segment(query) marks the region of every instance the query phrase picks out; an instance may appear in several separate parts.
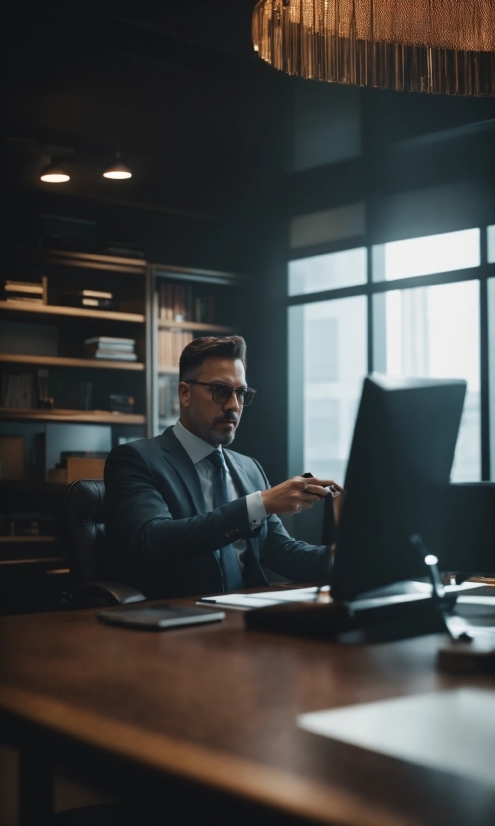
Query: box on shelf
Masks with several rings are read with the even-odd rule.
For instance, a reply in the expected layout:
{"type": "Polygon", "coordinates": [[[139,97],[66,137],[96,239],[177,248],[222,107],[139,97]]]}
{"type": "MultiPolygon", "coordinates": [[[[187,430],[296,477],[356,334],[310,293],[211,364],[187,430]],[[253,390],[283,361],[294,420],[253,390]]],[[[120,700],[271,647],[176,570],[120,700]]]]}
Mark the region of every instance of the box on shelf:
{"type": "Polygon", "coordinates": [[[17,481],[25,481],[26,475],[26,452],[25,437],[21,435],[0,435],[0,480],[17,481]]]}
{"type": "Polygon", "coordinates": [[[73,456],[68,456],[66,461],[67,465],[66,474],[67,472],[67,484],[80,479],[104,479],[104,468],[106,459],[102,458],[89,458],[73,456]]]}

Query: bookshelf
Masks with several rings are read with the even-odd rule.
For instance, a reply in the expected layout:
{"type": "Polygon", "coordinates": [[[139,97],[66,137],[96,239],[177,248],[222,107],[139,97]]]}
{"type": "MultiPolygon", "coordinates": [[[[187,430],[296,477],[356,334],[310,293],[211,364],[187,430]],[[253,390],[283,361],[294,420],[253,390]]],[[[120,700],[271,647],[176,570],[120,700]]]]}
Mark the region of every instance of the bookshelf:
{"type": "Polygon", "coordinates": [[[8,534],[10,517],[27,516],[29,511],[51,519],[54,528],[35,536],[0,535],[0,561],[6,596],[18,589],[21,594],[25,577],[38,576],[40,589],[46,588],[44,577],[54,571],[66,571],[67,559],[59,541],[59,513],[64,484],[48,482],[46,472],[60,462],[62,450],[107,452],[121,441],[150,435],[149,332],[150,307],[147,264],[142,260],[67,251],[36,249],[12,250],[0,288],[0,388],[2,392],[0,411],[0,448],[12,439],[24,438],[24,457],[19,460],[23,466],[14,480],[0,474],[0,516],[8,534]],[[83,297],[92,295],[88,306],[83,306],[83,297]],[[129,396],[135,401],[129,410],[129,396]],[[11,403],[20,398],[22,405],[11,403]]]}
{"type": "MultiPolygon", "coordinates": [[[[68,584],[67,559],[59,538],[59,514],[65,483],[45,473],[59,461],[62,451],[108,451],[121,442],[158,434],[176,419],[179,411],[169,404],[168,416],[160,415],[159,403],[167,392],[169,400],[176,397],[179,353],[188,341],[200,335],[224,335],[241,331],[244,279],[236,274],[147,263],[141,260],[68,251],[33,249],[14,250],[7,267],[10,292],[0,293],[0,363],[2,402],[0,409],[0,439],[11,436],[25,439],[24,475],[11,480],[0,477],[0,518],[4,518],[3,534],[10,532],[9,517],[29,511],[51,518],[50,528],[37,536],[0,535],[0,563],[3,583],[0,596],[12,611],[35,603],[42,611],[45,591],[52,601],[68,584]],[[19,406],[4,396],[3,377],[6,373],[18,376],[32,376],[30,403],[19,406]],[[111,306],[77,306],[67,300],[68,293],[78,295],[85,290],[112,294],[111,306]],[[42,301],[11,300],[19,283],[42,284],[42,301]],[[132,353],[132,361],[112,353],[112,358],[105,357],[103,339],[121,340],[121,350],[132,353]],[[110,409],[110,396],[133,396],[134,410],[120,412],[110,409]],[[166,292],[184,305],[166,308],[163,299],[166,292]],[[39,375],[44,376],[48,400],[40,395],[39,375]],[[76,388],[90,386],[91,392],[83,397],[76,388]],[[39,470],[39,444],[46,462],[39,470]],[[169,346],[168,358],[164,359],[163,341],[169,346]]],[[[29,289],[19,288],[18,295],[29,294],[29,289]]]]}
{"type": "Polygon", "coordinates": [[[150,412],[152,434],[156,435],[175,422],[179,413],[176,387],[179,373],[178,363],[180,352],[194,338],[204,335],[226,335],[238,333],[242,330],[242,292],[245,287],[245,279],[239,275],[221,272],[163,265],[149,265],[149,288],[151,300],[151,317],[153,321],[150,340],[152,389],[150,412]]]}

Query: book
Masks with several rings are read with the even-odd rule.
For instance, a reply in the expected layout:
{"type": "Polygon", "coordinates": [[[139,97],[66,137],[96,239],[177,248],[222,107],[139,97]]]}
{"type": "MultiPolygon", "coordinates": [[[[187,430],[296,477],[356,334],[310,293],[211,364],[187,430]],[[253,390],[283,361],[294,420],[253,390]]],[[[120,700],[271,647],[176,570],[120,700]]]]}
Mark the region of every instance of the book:
{"type": "Polygon", "coordinates": [[[104,291],[100,291],[85,289],[77,291],[69,292],[64,293],[66,297],[91,298],[113,300],[113,293],[104,291]]]}
{"type": "Polygon", "coordinates": [[[2,378],[1,406],[4,408],[24,409],[37,407],[37,395],[35,389],[34,378],[33,374],[28,372],[20,373],[16,373],[4,372],[2,378]]]}
{"type": "Polygon", "coordinates": [[[183,350],[193,339],[193,333],[185,331],[172,329],[170,330],[160,330],[158,334],[158,358],[159,366],[178,368],[180,356],[183,350]]]}
{"type": "Polygon", "coordinates": [[[135,347],[135,339],[129,338],[121,338],[105,336],[99,336],[86,339],[85,338],[84,345],[97,344],[118,345],[135,347]]]}
{"type": "Polygon", "coordinates": [[[97,350],[89,355],[94,359],[110,360],[131,361],[137,361],[137,354],[130,352],[118,352],[111,350],[97,350]]]}
{"type": "Polygon", "coordinates": [[[35,294],[43,295],[43,288],[42,284],[25,282],[20,282],[7,280],[4,285],[5,292],[13,292],[22,293],[35,294]]]}
{"type": "Polygon", "coordinates": [[[16,303],[37,304],[42,305],[44,302],[42,298],[37,298],[29,296],[7,296],[6,301],[9,303],[16,303]]]}
{"type": "Polygon", "coordinates": [[[80,301],[81,306],[86,307],[92,307],[104,309],[108,309],[112,307],[112,301],[107,299],[87,298],[81,298],[80,301]]]}

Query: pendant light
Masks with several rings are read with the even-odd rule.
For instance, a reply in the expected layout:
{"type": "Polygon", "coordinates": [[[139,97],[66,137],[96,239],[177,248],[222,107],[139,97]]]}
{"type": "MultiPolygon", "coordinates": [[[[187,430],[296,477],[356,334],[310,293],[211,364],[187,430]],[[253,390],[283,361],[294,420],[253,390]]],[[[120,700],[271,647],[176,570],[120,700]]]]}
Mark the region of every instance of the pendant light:
{"type": "Polygon", "coordinates": [[[252,32],[254,48],[261,58],[280,71],[306,78],[385,89],[460,95],[495,96],[495,0],[258,0],[253,12],[252,32]]]}
{"type": "Polygon", "coordinates": [[[117,180],[128,179],[132,177],[132,173],[128,166],[121,161],[121,155],[119,151],[116,151],[116,161],[108,166],[103,173],[104,178],[117,180]]]}
{"type": "Polygon", "coordinates": [[[40,180],[47,183],[60,183],[69,181],[70,177],[66,170],[57,162],[54,160],[44,168],[41,173],[40,180]]]}

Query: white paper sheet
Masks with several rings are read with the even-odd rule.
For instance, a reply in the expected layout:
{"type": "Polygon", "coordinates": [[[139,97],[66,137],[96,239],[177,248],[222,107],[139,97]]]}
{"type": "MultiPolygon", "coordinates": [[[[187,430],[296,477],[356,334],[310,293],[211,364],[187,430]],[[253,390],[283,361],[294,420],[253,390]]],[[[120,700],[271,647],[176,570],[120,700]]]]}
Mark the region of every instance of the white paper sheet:
{"type": "Polygon", "coordinates": [[[315,601],[318,591],[318,587],[310,587],[306,588],[282,590],[249,594],[225,594],[209,597],[204,597],[199,600],[197,604],[212,604],[230,607],[249,609],[269,606],[279,604],[285,602],[311,602],[315,601]]]}
{"type": "Polygon", "coordinates": [[[305,714],[298,717],[297,722],[300,727],[308,731],[420,765],[458,774],[495,787],[495,690],[463,688],[423,694],[305,714]]]}

